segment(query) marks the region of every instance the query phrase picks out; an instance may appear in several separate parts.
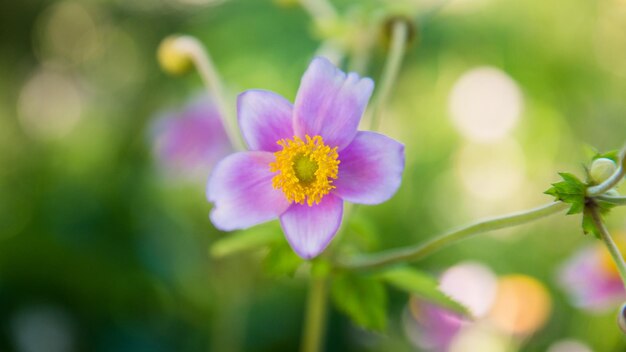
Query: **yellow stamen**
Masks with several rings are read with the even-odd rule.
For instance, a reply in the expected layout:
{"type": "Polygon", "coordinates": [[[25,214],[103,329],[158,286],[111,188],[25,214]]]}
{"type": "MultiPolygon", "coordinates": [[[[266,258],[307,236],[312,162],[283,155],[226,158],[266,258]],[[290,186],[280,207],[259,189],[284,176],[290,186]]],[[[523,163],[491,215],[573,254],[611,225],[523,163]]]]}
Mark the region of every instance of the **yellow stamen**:
{"type": "Polygon", "coordinates": [[[310,137],[306,134],[305,141],[295,135],[293,139],[282,139],[277,142],[283,149],[275,153],[276,161],[269,164],[271,172],[278,172],[272,180],[272,184],[275,189],[282,189],[287,199],[291,202],[302,204],[306,201],[309,206],[319,203],[325,195],[335,188],[332,184],[333,180],[337,178],[339,162],[338,158],[337,147],[331,148],[325,144],[321,136],[310,137]]]}

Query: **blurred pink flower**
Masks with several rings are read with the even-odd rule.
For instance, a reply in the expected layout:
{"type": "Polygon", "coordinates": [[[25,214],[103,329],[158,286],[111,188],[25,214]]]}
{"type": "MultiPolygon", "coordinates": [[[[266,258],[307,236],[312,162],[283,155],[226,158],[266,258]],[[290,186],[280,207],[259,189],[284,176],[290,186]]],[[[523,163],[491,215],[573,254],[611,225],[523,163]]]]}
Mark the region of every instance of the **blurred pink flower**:
{"type": "Polygon", "coordinates": [[[614,308],[626,299],[626,293],[616,268],[614,266],[606,249],[602,245],[598,244],[597,245],[585,247],[579,251],[561,267],[558,273],[558,280],[569,295],[571,299],[576,306],[594,311],[599,311],[607,309],[614,308]]]}
{"type": "Polygon", "coordinates": [[[460,315],[444,308],[423,301],[417,298],[412,297],[409,303],[409,315],[405,321],[405,328],[408,336],[417,347],[430,351],[447,351],[449,346],[465,324],[467,323],[460,315]]]}
{"type": "Polygon", "coordinates": [[[216,108],[209,98],[203,98],[193,100],[180,110],[171,110],[163,113],[154,121],[151,132],[154,153],[159,163],[168,175],[186,179],[205,181],[214,165],[224,157],[231,153],[233,149],[226,133],[219,114],[216,108]]]}
{"type": "MultiPolygon", "coordinates": [[[[411,317],[406,323],[408,336],[417,347],[431,351],[447,351],[449,347],[463,328],[474,324],[475,320],[467,319],[456,313],[436,305],[428,303],[416,298],[411,298],[408,308],[411,317]]],[[[446,294],[466,307],[474,318],[480,318],[486,315],[493,303],[497,288],[497,278],[490,268],[478,262],[468,261],[454,265],[441,274],[439,288],[446,294]]]]}

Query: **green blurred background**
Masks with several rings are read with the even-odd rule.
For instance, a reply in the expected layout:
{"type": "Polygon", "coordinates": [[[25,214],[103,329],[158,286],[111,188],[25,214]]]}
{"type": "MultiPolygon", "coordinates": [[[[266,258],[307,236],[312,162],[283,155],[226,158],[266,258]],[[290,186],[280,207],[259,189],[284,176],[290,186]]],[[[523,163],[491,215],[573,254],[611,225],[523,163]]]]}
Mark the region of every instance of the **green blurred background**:
{"type": "MultiPolygon", "coordinates": [[[[0,351],[288,351],[298,349],[307,284],[304,275],[281,275],[265,269],[266,248],[213,260],[207,251],[213,241],[229,235],[215,231],[208,218],[210,207],[204,196],[204,182],[171,179],[157,167],[148,135],[156,111],[181,105],[204,88],[195,73],[173,78],[160,70],[155,53],[162,38],[173,33],[193,34],[207,46],[226,85],[231,105],[239,92],[252,88],[269,89],[293,100],[303,71],[323,40],[337,33],[317,30],[305,9],[288,1],[140,0],[46,1],[26,0],[0,2],[0,351]]],[[[444,4],[436,1],[369,1],[334,1],[347,27],[370,15],[375,28],[370,63],[359,73],[379,79],[387,49],[377,27],[389,14],[417,18],[417,35],[409,49],[380,130],[406,144],[407,163],[402,188],[394,198],[381,206],[357,207],[352,221],[365,230],[348,233],[341,243],[368,252],[416,243],[445,230],[481,217],[534,207],[551,200],[541,193],[558,180],[557,171],[570,171],[582,176],[589,145],[601,150],[620,148],[626,132],[626,1],[453,0],[444,4]],[[511,120],[502,125],[457,111],[455,104],[497,104],[511,120]],[[470,72],[480,82],[464,89],[460,79],[470,72]]],[[[555,278],[557,268],[577,249],[595,239],[581,235],[578,217],[556,216],[537,223],[472,239],[447,249],[417,264],[434,275],[465,259],[483,262],[499,275],[519,273],[535,277],[548,287],[553,305],[547,325],[520,344],[524,351],[544,351],[555,341],[572,337],[599,351],[623,351],[626,345],[614,321],[616,308],[597,315],[574,309],[555,278]]],[[[415,349],[404,334],[401,317],[408,301],[405,294],[391,292],[386,333],[370,333],[355,327],[335,309],[329,313],[328,350],[402,351],[415,349]]],[[[608,221],[611,230],[626,231],[623,209],[615,209],[608,221]]]]}

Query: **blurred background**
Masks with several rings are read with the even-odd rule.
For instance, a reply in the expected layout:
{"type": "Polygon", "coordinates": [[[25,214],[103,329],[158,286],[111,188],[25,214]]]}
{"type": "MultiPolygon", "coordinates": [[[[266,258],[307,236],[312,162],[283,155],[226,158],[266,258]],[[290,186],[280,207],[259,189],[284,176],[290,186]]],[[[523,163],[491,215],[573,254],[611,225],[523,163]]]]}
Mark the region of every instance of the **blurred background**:
{"type": "MultiPolygon", "coordinates": [[[[204,93],[201,79],[193,72],[175,78],[161,71],[155,55],[162,38],[175,33],[191,34],[205,44],[222,76],[231,108],[239,91],[256,87],[277,92],[293,101],[302,74],[315,52],[345,53],[342,65],[378,81],[387,51],[384,20],[397,15],[415,20],[414,34],[381,124],[381,131],[406,144],[407,163],[402,188],[387,204],[356,208],[341,244],[355,251],[374,251],[417,243],[448,229],[482,217],[535,207],[552,200],[542,192],[558,179],[557,171],[570,171],[582,177],[591,147],[601,151],[622,147],[626,129],[626,1],[501,1],[497,0],[331,1],[339,15],[329,26],[294,1],[246,0],[62,0],[58,1],[28,0],[0,2],[0,351],[292,351],[299,347],[307,285],[303,264],[262,248],[221,258],[209,256],[210,244],[226,236],[211,225],[204,187],[212,160],[192,177],[164,159],[157,136],[163,131],[163,116],[175,115],[204,93]]],[[[442,251],[415,265],[446,282],[452,296],[476,286],[493,289],[475,298],[485,318],[461,331],[449,347],[455,351],[626,351],[626,342],[615,324],[617,308],[626,298],[622,288],[602,304],[575,290],[593,287],[582,270],[567,271],[577,257],[611,280],[617,277],[594,237],[582,235],[579,216],[554,216],[536,223],[473,238],[442,251]]],[[[328,351],[406,351],[428,349],[422,344],[419,314],[405,293],[389,291],[387,330],[375,333],[358,328],[334,308],[329,312],[328,351]]],[[[613,233],[626,233],[625,211],[617,208],[607,220],[613,233]]]]}

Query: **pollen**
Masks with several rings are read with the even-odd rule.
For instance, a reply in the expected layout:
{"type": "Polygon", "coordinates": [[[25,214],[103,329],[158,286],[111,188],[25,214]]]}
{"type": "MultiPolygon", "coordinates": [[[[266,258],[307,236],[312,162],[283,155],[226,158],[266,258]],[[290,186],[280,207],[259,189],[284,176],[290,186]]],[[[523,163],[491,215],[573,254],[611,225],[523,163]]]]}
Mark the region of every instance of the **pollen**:
{"type": "Polygon", "coordinates": [[[281,189],[289,201],[311,206],[320,202],[325,195],[335,188],[332,184],[338,175],[338,166],[340,162],[338,158],[337,147],[331,148],[325,144],[321,136],[310,137],[306,135],[304,140],[296,136],[292,139],[282,139],[276,142],[283,149],[274,153],[276,160],[269,164],[270,172],[278,172],[272,179],[272,184],[275,189],[281,189]]]}

